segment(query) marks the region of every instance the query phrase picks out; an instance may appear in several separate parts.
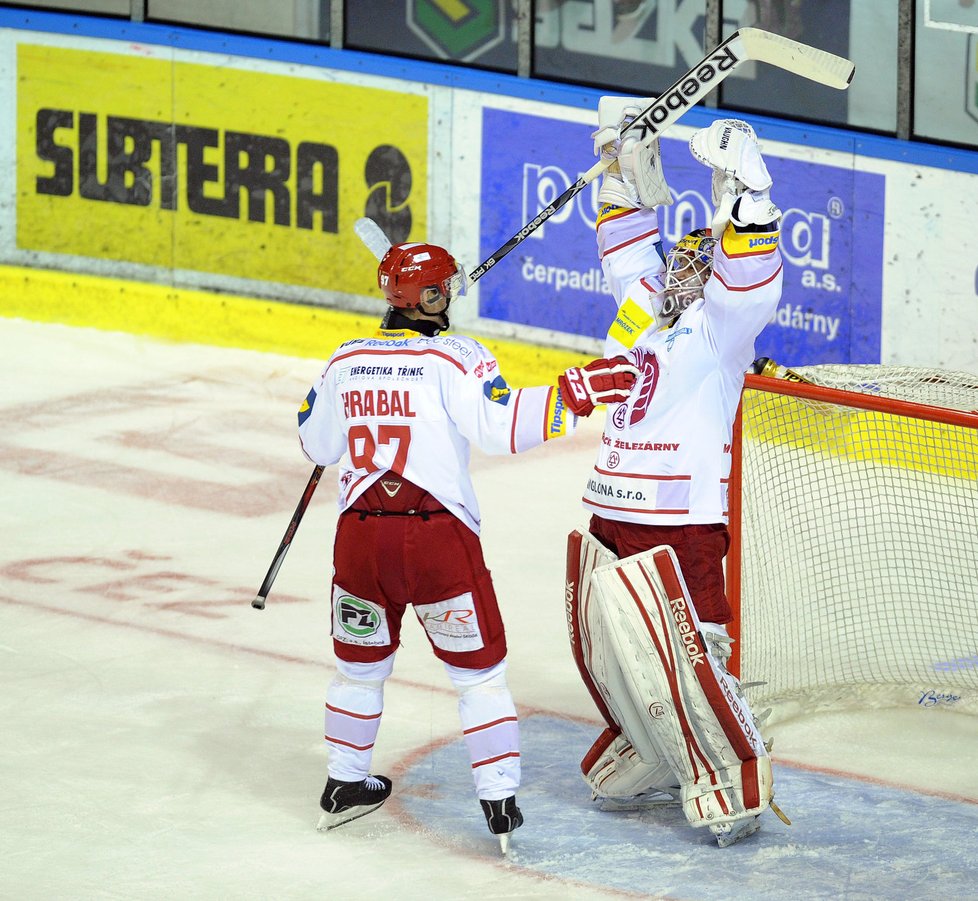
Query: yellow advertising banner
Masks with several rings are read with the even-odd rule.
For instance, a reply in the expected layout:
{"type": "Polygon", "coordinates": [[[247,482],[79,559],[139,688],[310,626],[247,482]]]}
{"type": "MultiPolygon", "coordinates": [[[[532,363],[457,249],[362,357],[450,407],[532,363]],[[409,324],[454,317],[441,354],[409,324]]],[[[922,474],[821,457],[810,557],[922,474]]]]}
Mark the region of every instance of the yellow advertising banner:
{"type": "Polygon", "coordinates": [[[364,214],[376,219],[394,241],[426,238],[428,96],[158,57],[24,44],[18,46],[17,239],[18,248],[376,296],[375,264],[353,232],[353,222],[364,214]]]}

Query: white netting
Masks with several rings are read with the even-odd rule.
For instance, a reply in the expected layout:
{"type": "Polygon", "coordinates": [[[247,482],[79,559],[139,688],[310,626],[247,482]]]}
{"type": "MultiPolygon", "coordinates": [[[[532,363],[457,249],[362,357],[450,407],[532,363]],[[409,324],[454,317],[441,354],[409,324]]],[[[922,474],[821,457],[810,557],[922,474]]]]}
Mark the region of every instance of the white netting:
{"type": "MultiPolygon", "coordinates": [[[[743,407],[743,547],[741,668],[745,681],[765,680],[767,684],[750,692],[755,709],[771,704],[780,718],[802,709],[872,703],[946,706],[978,713],[978,428],[802,398],[746,389],[743,407]]],[[[978,410],[978,375],[884,366],[825,365],[795,370],[807,378],[826,387],[969,412],[978,410]]]]}

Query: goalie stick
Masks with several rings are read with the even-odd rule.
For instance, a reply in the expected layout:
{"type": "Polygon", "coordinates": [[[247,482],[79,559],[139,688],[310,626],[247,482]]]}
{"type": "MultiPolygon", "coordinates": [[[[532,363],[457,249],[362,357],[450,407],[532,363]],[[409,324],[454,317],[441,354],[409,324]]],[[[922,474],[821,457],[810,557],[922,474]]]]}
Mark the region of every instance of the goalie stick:
{"type": "MultiPolygon", "coordinates": [[[[638,130],[643,142],[652,140],[676,122],[688,108],[699,102],[743,62],[753,61],[767,63],[813,81],[838,89],[846,89],[854,76],[854,65],[847,59],[760,29],[744,27],[736,31],[656,98],[622,133],[638,130]]],[[[474,270],[469,274],[469,284],[473,283],[509,253],[610,166],[612,160],[600,160],[474,270]]]]}
{"type": "MultiPolygon", "coordinates": [[[[623,132],[641,129],[641,140],[652,140],[676,122],[689,107],[698,103],[736,68],[746,61],[763,62],[836,89],[846,89],[854,76],[854,65],[847,59],[760,29],[746,27],[737,30],[659,96],[623,132]]],[[[468,275],[468,286],[473,284],[610,166],[611,160],[600,160],[493,254],[468,275]]],[[[324,467],[316,465],[257,596],[251,604],[257,609],[264,609],[266,599],[292,539],[318,483],[324,467]]],[[[355,225],[355,232],[379,260],[391,243],[372,219],[360,218],[355,225]]]]}

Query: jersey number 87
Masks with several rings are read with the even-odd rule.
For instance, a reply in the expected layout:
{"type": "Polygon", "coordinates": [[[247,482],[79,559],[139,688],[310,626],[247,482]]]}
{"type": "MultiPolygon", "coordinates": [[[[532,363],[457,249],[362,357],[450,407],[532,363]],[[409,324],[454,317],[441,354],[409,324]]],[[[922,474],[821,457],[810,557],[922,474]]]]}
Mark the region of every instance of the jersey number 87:
{"type": "Polygon", "coordinates": [[[397,446],[392,464],[387,468],[396,473],[403,474],[407,458],[411,437],[411,426],[382,424],[377,427],[377,435],[376,440],[368,425],[353,425],[348,432],[348,443],[350,458],[356,468],[374,472],[380,469],[374,460],[378,444],[389,445],[396,442],[397,446]]]}

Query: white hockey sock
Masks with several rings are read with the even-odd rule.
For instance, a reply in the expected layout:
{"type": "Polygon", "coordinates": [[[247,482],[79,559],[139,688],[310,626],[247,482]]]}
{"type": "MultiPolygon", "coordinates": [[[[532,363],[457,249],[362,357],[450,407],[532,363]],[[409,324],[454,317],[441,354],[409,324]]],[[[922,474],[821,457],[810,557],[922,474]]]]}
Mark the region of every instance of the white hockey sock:
{"type": "Polygon", "coordinates": [[[446,669],[459,694],[459,715],[471,763],[477,796],[482,800],[497,800],[515,795],[520,783],[520,763],[518,721],[515,707],[505,679],[506,662],[502,661],[494,667],[476,670],[463,669],[446,664],[446,669]]]}
{"type": "Polygon", "coordinates": [[[328,772],[330,777],[343,781],[360,781],[369,774],[372,754],[379,728],[383,709],[383,691],[385,679],[392,673],[394,654],[384,660],[374,664],[352,663],[337,660],[337,674],[327,691],[325,721],[325,739],[329,755],[328,772]]]}

